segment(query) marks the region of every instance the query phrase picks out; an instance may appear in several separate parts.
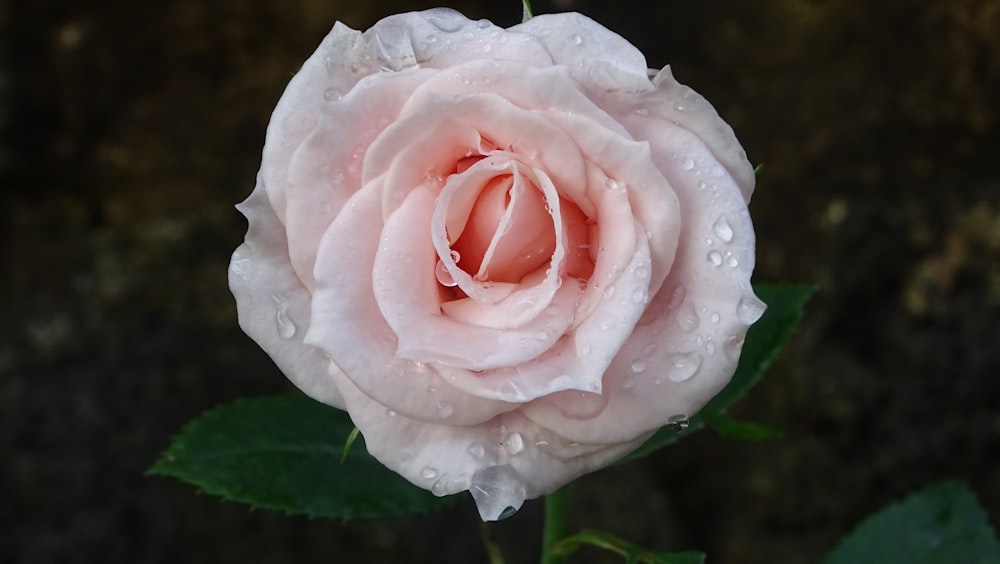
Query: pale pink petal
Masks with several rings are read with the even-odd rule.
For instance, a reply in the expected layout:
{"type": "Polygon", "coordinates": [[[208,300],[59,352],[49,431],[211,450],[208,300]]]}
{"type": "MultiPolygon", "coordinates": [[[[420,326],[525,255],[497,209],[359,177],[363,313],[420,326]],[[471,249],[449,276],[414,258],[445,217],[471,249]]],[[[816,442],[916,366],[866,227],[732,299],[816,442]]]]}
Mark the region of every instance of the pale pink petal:
{"type": "Polygon", "coordinates": [[[563,13],[537,16],[525,22],[510,28],[511,32],[523,33],[536,37],[545,47],[556,64],[566,65],[577,80],[593,88],[638,91],[649,89],[646,60],[640,51],[622,37],[587,17],[577,13],[563,13]]]}
{"type": "Polygon", "coordinates": [[[330,227],[321,244],[315,271],[316,286],[312,302],[312,323],[304,341],[328,352],[351,381],[367,394],[393,412],[425,420],[437,420],[447,424],[462,425],[479,423],[514,407],[507,403],[479,398],[453,388],[439,376],[432,366],[397,357],[397,336],[383,318],[373,293],[373,265],[379,243],[379,236],[358,236],[363,233],[381,232],[380,185],[373,183],[355,194],[330,227]]]}
{"type": "Polygon", "coordinates": [[[718,162],[739,186],[745,202],[749,202],[755,183],[753,167],[747,159],[746,153],[736,137],[730,125],[723,121],[713,106],[699,94],[690,88],[677,82],[667,66],[662,69],[653,80],[656,90],[642,97],[638,105],[646,111],[651,119],[641,120],[632,117],[624,123],[637,138],[655,140],[650,131],[666,132],[673,126],[689,130],[706,144],[718,162]]]}
{"type": "Polygon", "coordinates": [[[316,348],[303,343],[303,337],[311,326],[310,305],[311,295],[296,275],[288,260],[286,239],[283,226],[269,203],[263,185],[259,181],[257,186],[248,198],[236,208],[248,218],[249,226],[245,241],[233,254],[229,268],[229,284],[236,301],[240,326],[274,361],[282,372],[297,386],[314,399],[342,409],[344,404],[330,374],[339,372],[338,368],[316,348]]]}
{"type": "Polygon", "coordinates": [[[328,100],[320,111],[321,117],[291,157],[284,181],[284,191],[288,206],[283,220],[291,243],[289,250],[292,264],[307,287],[312,288],[312,269],[320,239],[328,226],[351,195],[362,183],[362,167],[368,145],[395,116],[412,90],[434,72],[414,70],[365,79],[341,98],[328,100]]]}
{"type": "Polygon", "coordinates": [[[548,494],[577,477],[611,463],[638,446],[645,437],[623,444],[592,446],[577,445],[535,425],[515,411],[499,415],[481,424],[464,426],[446,425],[396,415],[386,416],[385,407],[364,394],[345,377],[338,377],[349,412],[364,437],[367,450],[383,464],[416,485],[441,496],[469,490],[476,501],[482,520],[498,520],[508,508],[518,509],[525,500],[548,494]]]}
{"type": "Polygon", "coordinates": [[[550,402],[536,401],[521,410],[527,417],[571,440],[586,444],[600,444],[630,440],[663,425],[675,416],[692,416],[728,382],[734,372],[746,330],[764,312],[764,305],[754,296],[749,282],[754,263],[754,233],[739,187],[728,174],[716,175],[722,168],[703,144],[687,133],[662,138],[653,146],[653,158],[676,191],[684,219],[672,271],[647,309],[637,327],[609,367],[604,378],[604,392],[608,394],[608,403],[600,412],[589,418],[574,417],[550,402]],[[687,171],[682,163],[688,157],[700,165],[687,171]]]}
{"type": "Polygon", "coordinates": [[[552,345],[572,322],[572,308],[549,308],[518,328],[505,330],[471,325],[443,316],[440,309],[441,297],[434,266],[437,259],[446,260],[448,251],[436,252],[431,239],[431,220],[435,207],[435,195],[426,189],[414,190],[383,228],[372,273],[375,297],[382,316],[392,328],[398,340],[397,357],[415,361],[474,370],[482,370],[519,363],[537,356],[552,345]]]}

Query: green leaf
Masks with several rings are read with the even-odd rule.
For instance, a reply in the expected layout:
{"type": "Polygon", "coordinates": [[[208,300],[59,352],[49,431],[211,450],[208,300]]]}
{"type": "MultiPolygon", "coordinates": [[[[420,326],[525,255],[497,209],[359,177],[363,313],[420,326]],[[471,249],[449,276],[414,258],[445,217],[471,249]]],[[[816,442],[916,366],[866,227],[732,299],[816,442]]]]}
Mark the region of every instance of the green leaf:
{"type": "MultiPolygon", "coordinates": [[[[793,332],[800,319],[806,303],[814,290],[814,286],[800,285],[777,285],[762,284],[754,286],[755,294],[769,306],[764,314],[748,331],[737,370],[728,385],[705,406],[699,414],[690,419],[690,426],[679,432],[669,426],[660,429],[638,449],[624,458],[623,462],[638,459],[658,450],[703,427],[707,423],[711,426],[715,421],[724,427],[718,430],[724,434],[731,433],[737,436],[745,430],[750,435],[761,435],[743,424],[742,430],[737,428],[735,420],[722,417],[728,408],[743,396],[759,379],[793,332]]],[[[756,431],[764,429],[760,426],[756,431]]]]}
{"type": "Polygon", "coordinates": [[[966,485],[959,482],[945,482],[927,488],[891,505],[865,520],[826,557],[824,564],[904,563],[911,564],[984,564],[1000,562],[1000,545],[985,512],[966,485]]]}
{"type": "Polygon", "coordinates": [[[628,564],[703,564],[705,560],[705,554],[696,551],[670,552],[646,549],[612,534],[602,531],[586,529],[563,539],[551,546],[551,551],[560,557],[568,557],[585,545],[595,546],[618,554],[623,557],[628,564]]]}
{"type": "Polygon", "coordinates": [[[713,412],[703,413],[703,419],[710,428],[728,438],[746,441],[758,441],[784,438],[784,433],[779,430],[753,422],[737,420],[725,414],[713,412]]]}
{"type": "Polygon", "coordinates": [[[171,476],[194,485],[211,494],[257,507],[316,517],[348,519],[385,517],[432,511],[451,503],[458,497],[438,498],[387,469],[367,453],[361,439],[347,451],[346,444],[354,426],[346,413],[299,395],[289,395],[245,399],[209,410],[188,424],[150,469],[149,474],[171,476]]]}

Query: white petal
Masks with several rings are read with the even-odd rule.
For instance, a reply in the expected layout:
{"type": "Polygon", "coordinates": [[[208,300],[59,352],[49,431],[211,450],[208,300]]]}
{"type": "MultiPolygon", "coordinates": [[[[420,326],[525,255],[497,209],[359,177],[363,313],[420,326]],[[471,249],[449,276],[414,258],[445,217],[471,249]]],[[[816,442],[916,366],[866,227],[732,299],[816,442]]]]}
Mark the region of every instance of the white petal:
{"type": "Polygon", "coordinates": [[[236,301],[240,326],[269,355],[288,378],[308,395],[319,401],[340,408],[345,407],[331,375],[340,371],[319,350],[303,343],[303,338],[310,326],[310,293],[295,274],[288,259],[287,242],[283,227],[270,205],[259,181],[257,186],[248,198],[237,207],[248,218],[249,226],[245,241],[233,254],[229,269],[229,284],[236,301]]]}

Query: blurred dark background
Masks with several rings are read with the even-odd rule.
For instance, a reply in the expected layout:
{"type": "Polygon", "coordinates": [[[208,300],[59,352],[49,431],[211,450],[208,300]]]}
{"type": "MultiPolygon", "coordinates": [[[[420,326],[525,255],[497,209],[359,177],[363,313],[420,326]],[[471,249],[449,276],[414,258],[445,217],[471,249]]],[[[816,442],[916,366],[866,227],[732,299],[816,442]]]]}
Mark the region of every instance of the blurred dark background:
{"type": "MultiPolygon", "coordinates": [[[[850,2],[845,0],[672,1],[538,0],[535,12],[579,10],[635,42],[655,68],[670,63],[677,78],[707,96],[736,130],[754,163],[766,163],[751,208],[759,234],[757,281],[817,282],[820,289],[790,347],[735,413],[785,430],[787,439],[758,444],[736,443],[705,431],[636,465],[613,468],[585,478],[572,486],[573,525],[601,527],[659,549],[704,549],[713,563],[814,563],[863,516],[914,489],[945,478],[966,479],[996,522],[1000,513],[1000,89],[1000,2],[992,0],[850,2]]],[[[238,327],[226,282],[228,256],[243,237],[246,223],[231,207],[251,191],[270,112],[291,75],[337,19],[362,30],[389,13],[433,6],[384,0],[363,4],[329,1],[171,0],[150,4],[121,0],[0,0],[0,214],[3,305],[0,309],[0,561],[29,563],[302,562],[484,562],[475,511],[467,501],[440,515],[347,525],[251,511],[168,479],[142,476],[181,425],[212,405],[242,396],[287,391],[292,387],[238,327]]],[[[511,562],[536,560],[540,503],[533,502],[497,529],[511,562]]],[[[520,6],[510,2],[456,2],[452,7],[506,26],[519,21],[520,6]]],[[[590,550],[579,561],[618,561],[590,550]]]]}

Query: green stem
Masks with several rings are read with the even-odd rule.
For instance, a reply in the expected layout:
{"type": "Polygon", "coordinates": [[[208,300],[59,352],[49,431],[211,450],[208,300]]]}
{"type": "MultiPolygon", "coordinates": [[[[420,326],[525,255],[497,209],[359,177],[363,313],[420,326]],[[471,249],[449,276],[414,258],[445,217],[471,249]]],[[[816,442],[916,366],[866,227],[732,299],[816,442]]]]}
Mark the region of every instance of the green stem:
{"type": "Polygon", "coordinates": [[[567,499],[566,488],[562,488],[545,497],[544,502],[544,519],[541,564],[561,564],[564,560],[563,556],[552,553],[552,547],[559,541],[566,537],[567,499]]]}
{"type": "Polygon", "coordinates": [[[483,542],[487,553],[489,564],[504,564],[504,559],[493,533],[490,522],[481,522],[481,530],[483,542]]]}

